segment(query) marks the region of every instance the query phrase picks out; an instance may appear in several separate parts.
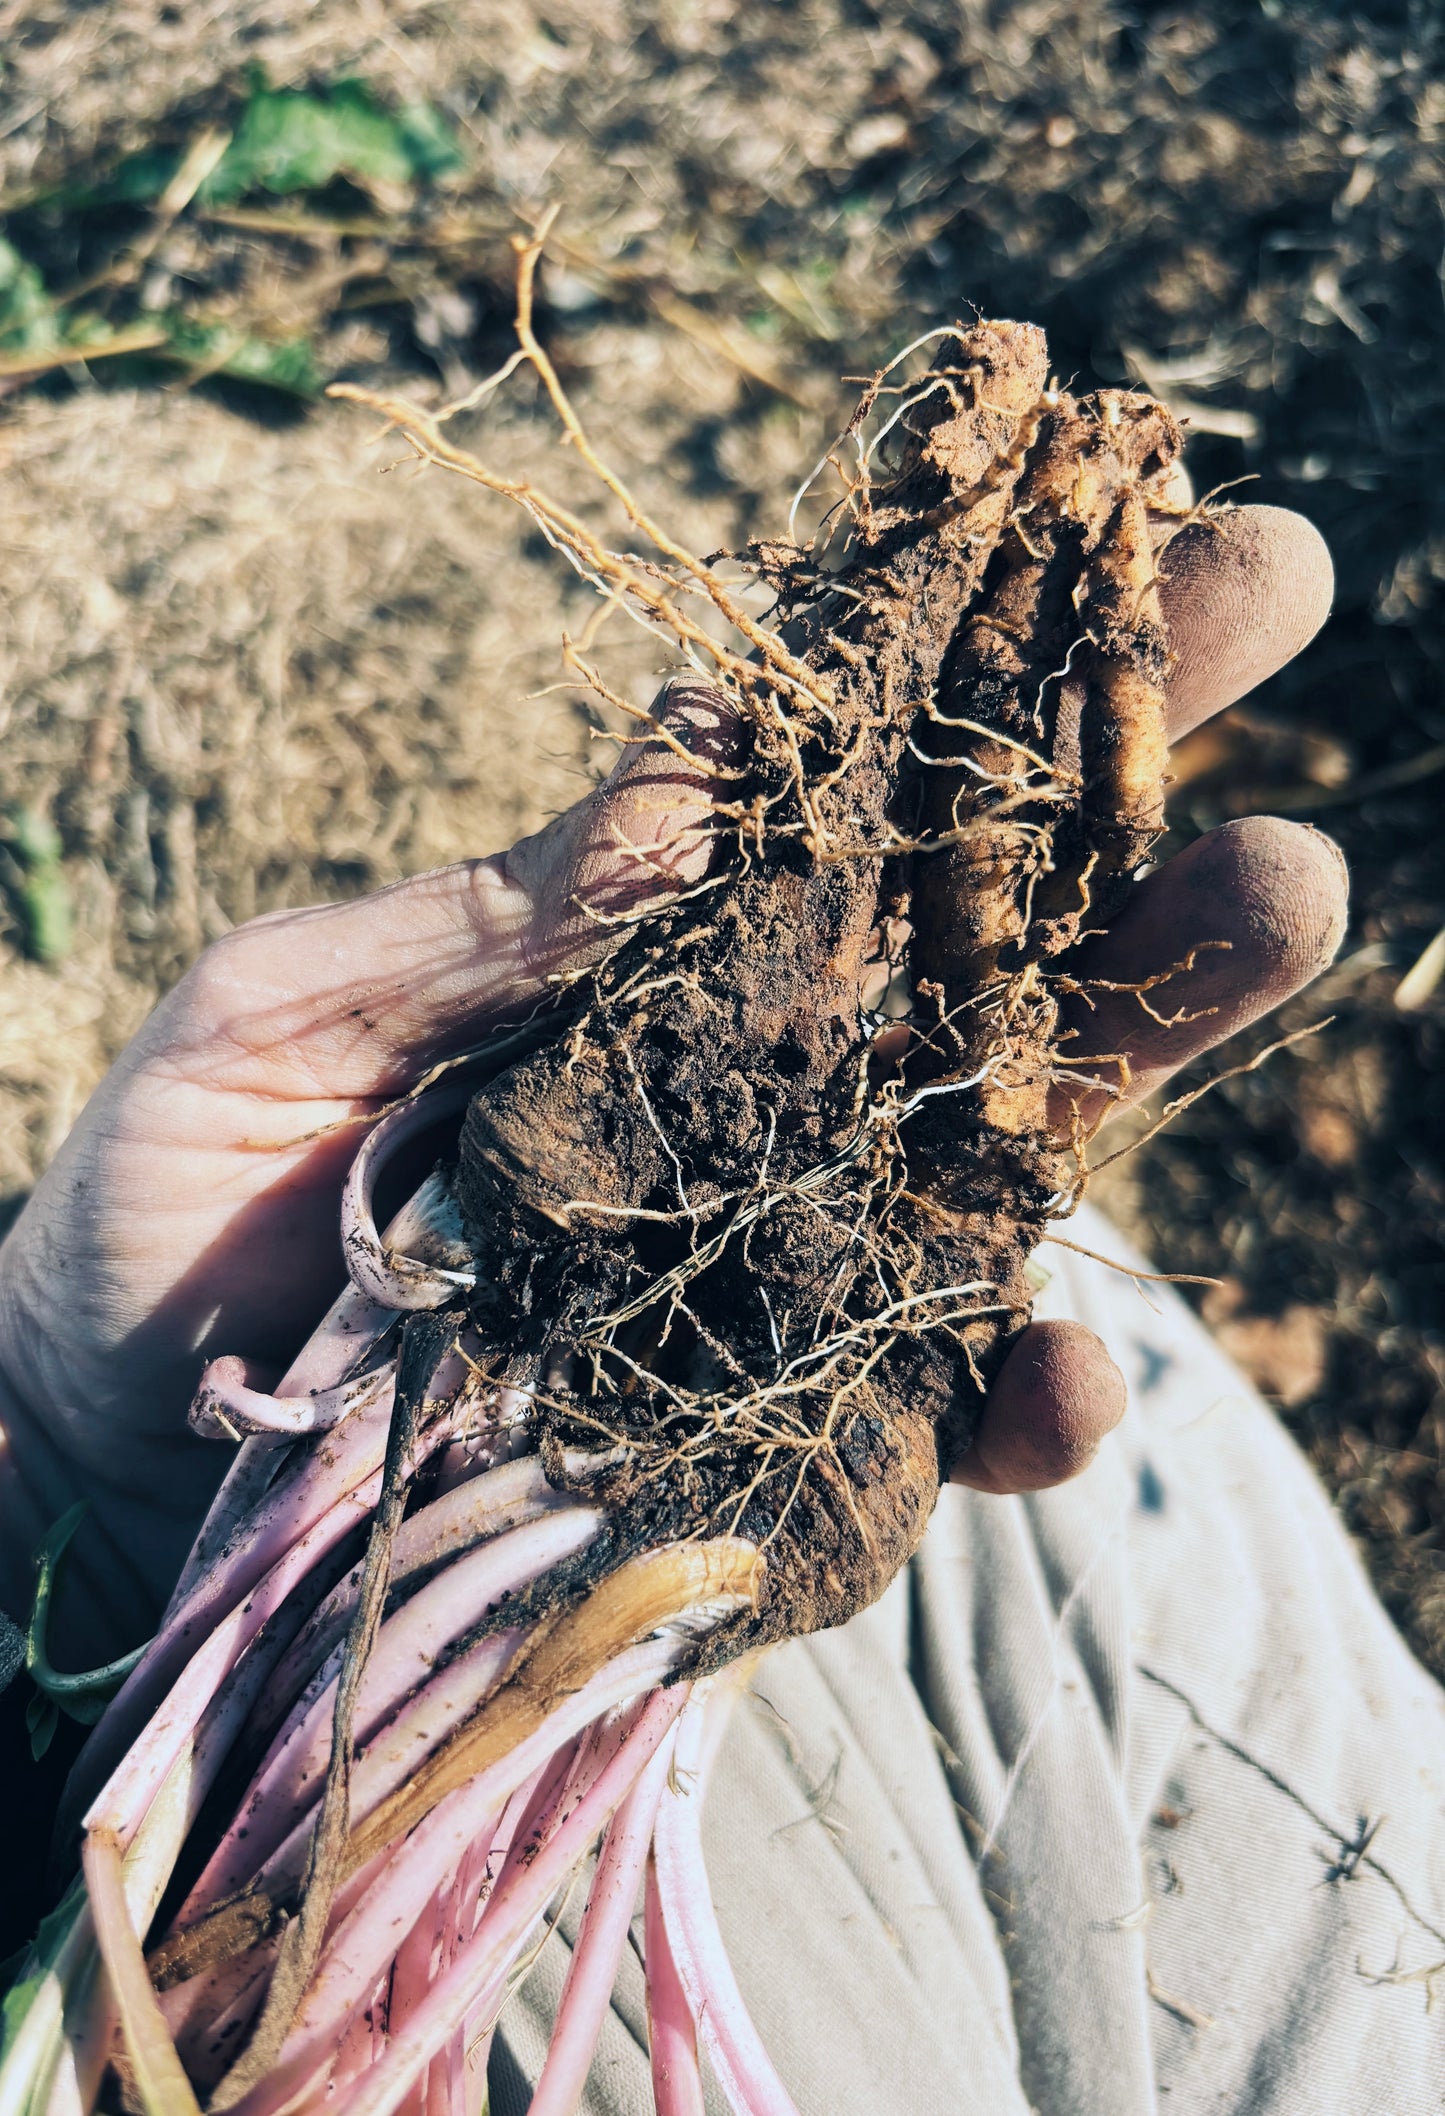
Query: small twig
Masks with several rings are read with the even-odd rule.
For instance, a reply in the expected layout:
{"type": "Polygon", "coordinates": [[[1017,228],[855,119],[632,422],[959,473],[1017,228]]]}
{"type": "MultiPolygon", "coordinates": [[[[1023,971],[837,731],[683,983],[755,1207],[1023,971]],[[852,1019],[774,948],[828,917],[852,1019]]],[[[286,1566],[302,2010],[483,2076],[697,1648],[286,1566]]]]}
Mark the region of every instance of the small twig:
{"type": "Polygon", "coordinates": [[[1186,2024],[1197,2029],[1208,2029],[1215,2025],[1214,2018],[1189,2002],[1169,1992],[1157,1983],[1151,1968],[1146,1965],[1146,1987],[1151,1998],[1186,2024]]]}
{"type": "Polygon", "coordinates": [[[1445,1945],[1445,1930],[1433,1923],[1417,1910],[1400,1881],[1372,1854],[1359,1841],[1359,1831],[1353,1838],[1333,1825],[1284,1778],[1255,1755],[1208,1722],[1185,1691],[1159,1672],[1141,1663],[1137,1665],[1139,1674],[1175,1698],[1186,1710],[1195,1726],[1227,1753],[1261,1776],[1339,1846],[1342,1853],[1352,1857],[1359,1848],[1350,1876],[1362,1866],[1370,1870],[1391,1889],[1412,1921],[1437,1941],[1445,1945]]]}
{"type": "Polygon", "coordinates": [[[1041,1241],[1070,1250],[1135,1280],[1154,1283],[1187,1284],[1216,1286],[1222,1282],[1211,1276],[1182,1273],[1159,1273],[1131,1267],[1096,1251],[1048,1231],[1041,1237],[1041,1241]]]}

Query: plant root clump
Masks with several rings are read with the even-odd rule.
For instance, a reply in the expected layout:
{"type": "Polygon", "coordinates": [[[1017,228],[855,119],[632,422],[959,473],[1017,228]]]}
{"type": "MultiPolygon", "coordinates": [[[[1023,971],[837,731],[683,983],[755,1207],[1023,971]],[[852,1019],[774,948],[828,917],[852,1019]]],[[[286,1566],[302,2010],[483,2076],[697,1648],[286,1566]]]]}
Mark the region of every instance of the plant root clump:
{"type": "Polygon", "coordinates": [[[1069,1104],[1060,1017],[1070,947],[1108,915],[1162,828],[1164,635],[1150,530],[1181,442],[1169,412],[1147,396],[1110,390],[1080,399],[1050,385],[1043,334],[1025,323],[989,322],[936,334],[927,371],[903,383],[875,375],[833,459],[844,475],[842,558],[789,542],[751,546],[743,560],[777,595],[778,629],[750,628],[751,659],[714,659],[740,733],[727,773],[710,764],[717,841],[708,881],[622,927],[604,963],[570,988],[556,1036],[483,1086],[468,1107],[452,1182],[477,1268],[468,1332],[495,1387],[524,1388],[548,1473],[605,1501],[610,1524],[568,1591],[638,1551],[678,1539],[741,1536],[766,1558],[754,1604],[715,1630],[699,1654],[709,1667],[756,1643],[839,1624],[878,1596],[920,1540],[943,1477],[969,1442],[987,1385],[1030,1309],[1027,1261],[1047,1222],[1078,1200],[1086,1141],[1069,1104]],[[904,994],[904,1031],[863,1004],[868,974],[904,994]]]}
{"type": "Polygon", "coordinates": [[[648,1888],[646,1951],[659,2108],[701,2100],[700,2047],[738,2111],[791,2108],[733,1983],[707,1892],[697,1816],[732,1684],[719,1671],[759,1645],[842,1623],[880,1595],[912,1552],[1031,1300],[1030,1251],[1082,1193],[1098,1088],[1128,1085],[1122,1058],[1073,1063],[1062,1007],[1087,990],[1069,951],[1111,913],[1162,827],[1166,642],[1152,541],[1181,436],[1157,402],[1117,390],[1079,399],[1051,384],[1042,333],[1019,322],[948,326],[873,376],[831,453],[844,493],[815,538],[750,546],[739,583],[668,539],[594,452],[530,323],[540,234],[520,250],[517,367],[530,360],[568,437],[654,555],[610,551],[577,515],[452,444],[438,415],[346,386],[402,430],[416,452],[516,501],[605,598],[678,646],[705,683],[663,718],[627,705],[571,650],[583,679],[708,788],[708,867],[680,886],[672,842],[631,849],[668,878],[652,899],[598,912],[591,961],[557,979],[556,1002],[439,1069],[370,1128],[348,1174],[340,1214],[350,1282],[270,1395],[226,1357],[207,1366],[190,1415],[198,1431],[244,1440],[161,1622],[97,1725],[67,1792],[82,1839],[82,1886],[35,1944],[27,1990],[64,1996],[6,2018],[0,2089],[28,2108],[53,2093],[88,2116],[118,2077],[126,2106],[208,2116],[473,2108],[473,2075],[554,1897],[601,1834],[601,1863],[534,2107],[575,2109],[628,1927],[599,1906],[648,1888]],[[372,1212],[378,1171],[399,1147],[464,1109],[457,1147],[381,1234],[372,1212]]]}

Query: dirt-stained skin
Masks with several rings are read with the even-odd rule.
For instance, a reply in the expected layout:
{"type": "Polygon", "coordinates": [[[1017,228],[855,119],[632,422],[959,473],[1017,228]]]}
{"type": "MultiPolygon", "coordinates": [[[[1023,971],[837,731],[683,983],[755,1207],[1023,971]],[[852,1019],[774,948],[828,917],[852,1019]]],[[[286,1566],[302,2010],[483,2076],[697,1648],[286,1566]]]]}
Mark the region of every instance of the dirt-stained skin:
{"type": "Polygon", "coordinates": [[[1079,930],[1105,918],[1162,826],[1164,638],[1146,515],[1181,444],[1170,415],[1149,398],[1114,391],[1080,401],[1050,388],[1043,334],[1027,324],[958,327],[904,397],[870,391],[870,413],[902,413],[854,496],[846,562],[834,572],[790,545],[755,546],[751,562],[778,589],[790,652],[813,680],[803,686],[765,663],[737,695],[748,751],[722,795],[713,885],[637,924],[559,1018],[557,1036],[481,1089],[468,1110],[455,1182],[479,1264],[470,1322],[497,1383],[534,1384],[544,1447],[617,1451],[600,1484],[616,1514],[591,1569],[678,1536],[740,1534],[762,1547],[767,1564],[758,1609],[714,1634],[708,1657],[838,1623],[877,1597],[920,1539],[946,1467],[968,1441],[987,1382],[1030,1309],[1025,1264],[1046,1220],[1076,1195],[1083,1141],[1049,1124],[1048,1089],[1062,1069],[1057,1006],[1079,930]],[[867,965],[904,922],[911,1039],[883,1045],[859,997],[867,965]]]}

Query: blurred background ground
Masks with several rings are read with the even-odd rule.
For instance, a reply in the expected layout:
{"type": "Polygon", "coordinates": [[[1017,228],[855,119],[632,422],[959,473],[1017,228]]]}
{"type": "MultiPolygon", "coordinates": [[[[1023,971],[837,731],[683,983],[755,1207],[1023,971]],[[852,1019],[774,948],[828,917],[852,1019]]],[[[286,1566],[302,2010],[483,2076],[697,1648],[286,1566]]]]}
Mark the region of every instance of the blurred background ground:
{"type": "MultiPolygon", "coordinates": [[[[1210,0],[1189,7],[1055,0],[752,3],[727,0],[220,1],[7,0],[0,23],[0,1195],[13,1210],[143,1012],[208,938],[261,909],[362,890],[417,867],[497,847],[580,793],[600,759],[559,663],[560,631],[584,622],[585,597],[501,504],[435,473],[376,473],[400,451],[318,392],[338,376],[450,399],[488,372],[508,347],[512,230],[559,201],[559,239],[543,272],[542,329],[597,439],[683,537],[705,551],[773,525],[850,397],[840,380],[967,303],[1044,322],[1064,375],[1144,382],[1191,419],[1196,480],[1302,509],[1329,537],[1340,574],[1336,617],[1292,670],[1184,747],[1172,807],[1179,841],[1226,816],[1271,807],[1330,829],[1354,868],[1355,917],[1339,966],[1284,1025],[1332,1014],[1325,1032],[1203,1101],[1117,1174],[1107,1202],[1168,1268],[1220,1276],[1206,1311],[1318,1462],[1407,1636],[1445,1674],[1445,1410],[1441,1288],[1445,863],[1442,193],[1445,27],[1435,7],[1210,0]]],[[[493,459],[538,462],[551,429],[524,385],[486,415],[493,459]]],[[[653,647],[615,623],[604,637],[614,681],[643,698],[658,674],[653,647]]],[[[555,450],[547,475],[581,495],[555,450]]]]}

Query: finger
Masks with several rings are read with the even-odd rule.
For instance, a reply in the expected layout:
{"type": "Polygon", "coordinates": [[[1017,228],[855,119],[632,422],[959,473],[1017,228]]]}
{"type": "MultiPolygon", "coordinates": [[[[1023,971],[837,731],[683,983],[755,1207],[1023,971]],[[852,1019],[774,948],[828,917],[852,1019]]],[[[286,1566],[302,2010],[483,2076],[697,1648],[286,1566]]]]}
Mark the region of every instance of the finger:
{"type": "Polygon", "coordinates": [[[673,746],[657,740],[629,749],[610,778],[580,803],[507,852],[425,874],[353,903],[280,913],[252,922],[211,949],[145,1031],[172,1052],[180,1035],[191,1057],[205,1052],[209,1081],[235,1091],[247,1086],[247,1060],[273,1096],[281,1067],[290,1094],[360,1099],[397,1092],[428,1064],[471,1041],[492,1022],[520,1017],[553,990],[556,977],[597,958],[614,940],[618,922],[647,901],[679,892],[704,875],[713,848],[712,801],[741,745],[740,727],[724,696],[699,682],[677,679],[656,702],[673,746]]]}
{"type": "MultiPolygon", "coordinates": [[[[1344,860],[1334,842],[1313,827],[1256,815],[1214,829],[1135,887],[1110,929],[1079,949],[1069,971],[1085,989],[1066,1006],[1062,1055],[1070,1071],[1117,1089],[1122,1081],[1125,1101],[1142,1101],[1180,1067],[1297,993],[1331,962],[1345,931],[1349,886],[1344,860]],[[1128,1075],[1104,1054],[1126,1054],[1128,1075]]],[[[1120,1097],[1066,1082],[1059,1091],[1092,1121],[1120,1097]]]]}
{"type": "Polygon", "coordinates": [[[1160,600],[1169,631],[1173,663],[1166,687],[1167,730],[1172,741],[1249,692],[1298,654],[1327,618],[1333,594],[1333,568],[1325,541],[1305,518],[1286,509],[1255,504],[1185,527],[1171,538],[1158,556],[1160,600]]]}
{"type": "Polygon", "coordinates": [[[1091,1462],[1103,1438],[1118,1424],[1126,1405],[1125,1380],[1099,1338],[1078,1322],[1051,1319],[1028,1326],[1013,1345],[989,1393],[975,1438],[952,1472],[952,1480],[995,1495],[1051,1488],[1076,1476],[1091,1462]]]}
{"type": "Polygon", "coordinates": [[[723,693],[695,679],[676,679],[665,687],[652,709],[675,748],[655,739],[626,750],[608,780],[595,793],[502,856],[506,885],[526,902],[524,981],[534,982],[592,959],[610,943],[606,920],[624,917],[644,904],[679,891],[705,877],[715,845],[713,800],[731,795],[744,738],[737,712],[723,693]]]}

